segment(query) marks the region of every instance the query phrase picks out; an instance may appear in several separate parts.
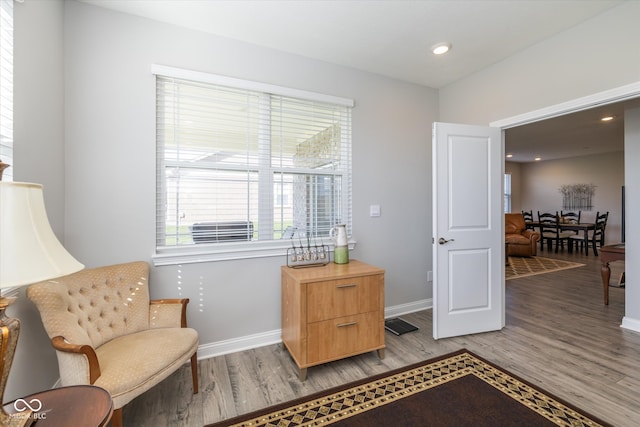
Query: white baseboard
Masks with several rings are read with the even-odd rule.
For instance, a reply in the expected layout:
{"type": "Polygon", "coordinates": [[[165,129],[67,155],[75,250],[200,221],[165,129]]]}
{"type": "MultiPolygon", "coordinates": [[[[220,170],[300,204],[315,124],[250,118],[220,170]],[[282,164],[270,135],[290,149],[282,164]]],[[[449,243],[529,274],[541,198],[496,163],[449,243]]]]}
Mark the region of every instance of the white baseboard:
{"type": "Polygon", "coordinates": [[[630,330],[637,332],[640,332],[640,320],[631,318],[627,316],[624,316],[622,322],[621,327],[630,330]]]}
{"type": "MultiPolygon", "coordinates": [[[[211,343],[201,344],[198,349],[198,358],[199,360],[260,347],[275,344],[281,342],[281,329],[260,333],[211,343]]],[[[385,318],[393,317],[432,308],[432,298],[391,307],[385,308],[385,318]]]]}
{"type": "Polygon", "coordinates": [[[274,344],[281,342],[281,329],[261,333],[210,343],[199,345],[198,352],[198,358],[199,360],[227,354],[274,344]]]}
{"type": "Polygon", "coordinates": [[[409,303],[385,308],[385,318],[397,317],[402,315],[424,310],[432,308],[432,299],[425,299],[409,303]]]}

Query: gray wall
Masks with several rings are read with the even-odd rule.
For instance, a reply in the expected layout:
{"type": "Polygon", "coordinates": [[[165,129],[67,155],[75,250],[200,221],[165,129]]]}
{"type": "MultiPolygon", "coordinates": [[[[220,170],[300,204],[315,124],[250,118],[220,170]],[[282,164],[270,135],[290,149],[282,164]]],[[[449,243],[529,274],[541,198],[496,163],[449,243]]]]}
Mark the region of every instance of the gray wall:
{"type": "Polygon", "coordinates": [[[640,79],[640,55],[637,50],[640,37],[640,26],[636,24],[640,15],[640,2],[629,1],[587,21],[511,56],[506,59],[440,90],[439,108],[441,121],[486,125],[493,122],[636,82],[640,79]]]}
{"type": "MultiPolygon", "coordinates": [[[[23,77],[15,94],[22,105],[15,113],[29,120],[30,129],[16,130],[16,141],[23,145],[16,155],[21,161],[22,174],[16,170],[16,179],[45,183],[48,206],[54,227],[71,253],[89,267],[140,259],[151,261],[155,242],[155,83],[149,67],[154,63],[237,77],[355,99],[356,105],[353,114],[353,180],[354,237],[358,244],[352,256],[386,268],[386,306],[393,306],[429,300],[431,293],[426,276],[431,264],[430,225],[430,151],[431,125],[437,115],[437,91],[367,73],[105,10],[71,1],[17,3],[16,7],[16,46],[25,57],[16,63],[16,74],[23,77]],[[382,217],[368,218],[369,204],[381,204],[382,217]],[[411,233],[399,233],[399,228],[412,223],[411,233]],[[419,190],[410,198],[406,198],[406,188],[419,190]]],[[[161,267],[152,269],[152,297],[190,297],[189,323],[199,330],[201,343],[205,346],[226,343],[266,334],[273,338],[280,327],[280,267],[286,260],[282,257],[161,267]],[[183,285],[178,289],[178,275],[183,285]]],[[[10,385],[7,390],[7,399],[52,386],[57,376],[56,360],[30,303],[22,298],[13,314],[23,320],[23,332],[10,385]],[[27,349],[28,340],[37,343],[40,353],[27,349]]]]}
{"type": "MultiPolygon", "coordinates": [[[[353,228],[357,246],[352,256],[386,269],[386,305],[391,306],[430,298],[426,277],[430,262],[429,223],[425,219],[430,209],[429,191],[419,192],[409,199],[401,189],[411,183],[412,188],[430,188],[430,125],[436,119],[437,92],[431,89],[218,37],[69,1],[66,5],[65,24],[66,203],[65,207],[66,247],[89,267],[137,259],[152,260],[155,241],[155,80],[149,69],[153,63],[230,76],[354,99],[356,106],[353,112],[353,228]],[[368,218],[369,205],[374,203],[382,206],[382,217],[373,219],[368,218]],[[414,230],[409,236],[396,232],[400,224],[414,224],[414,230]]],[[[282,257],[188,264],[154,268],[152,274],[152,297],[184,296],[192,299],[188,320],[199,332],[202,345],[280,330],[280,266],[286,262],[284,252],[282,257]],[[178,289],[178,269],[182,286],[178,289]]]]}
{"type": "Polygon", "coordinates": [[[576,157],[574,158],[525,163],[520,166],[520,176],[521,182],[519,188],[521,205],[523,210],[532,210],[536,219],[538,210],[542,212],[558,212],[562,210],[562,194],[557,190],[562,184],[592,184],[596,185],[592,211],[583,210],[581,220],[585,222],[594,222],[596,213],[609,212],[606,233],[606,243],[612,243],[621,241],[621,223],[622,205],[621,188],[624,183],[624,152],[619,152],[576,157]]]}
{"type": "MultiPolygon", "coordinates": [[[[64,240],[65,193],[64,140],[64,91],[63,32],[64,4],[58,1],[27,1],[23,3],[14,2],[14,134],[14,180],[40,183],[44,185],[44,194],[49,220],[59,239],[64,240]]],[[[52,387],[59,377],[55,354],[49,342],[36,309],[26,298],[22,287],[19,292],[19,298],[7,311],[8,315],[19,318],[21,325],[21,332],[4,399],[9,400],[37,391],[52,387]]]]}

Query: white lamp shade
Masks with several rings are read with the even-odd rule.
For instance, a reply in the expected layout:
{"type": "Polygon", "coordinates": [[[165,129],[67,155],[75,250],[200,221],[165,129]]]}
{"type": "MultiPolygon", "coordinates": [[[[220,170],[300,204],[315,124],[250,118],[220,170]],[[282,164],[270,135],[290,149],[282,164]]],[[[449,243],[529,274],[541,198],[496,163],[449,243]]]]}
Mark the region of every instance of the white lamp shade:
{"type": "Polygon", "coordinates": [[[0,182],[0,288],[20,286],[66,275],[80,270],[85,267],[72,257],[57,239],[49,223],[44,204],[42,186],[38,184],[11,182],[0,182]]]}

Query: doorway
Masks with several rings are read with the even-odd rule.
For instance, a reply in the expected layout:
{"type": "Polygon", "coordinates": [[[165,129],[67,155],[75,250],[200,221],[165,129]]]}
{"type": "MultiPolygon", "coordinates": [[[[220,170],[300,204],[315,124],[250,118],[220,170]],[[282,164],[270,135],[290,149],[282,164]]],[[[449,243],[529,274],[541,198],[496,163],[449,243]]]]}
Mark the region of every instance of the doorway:
{"type": "MultiPolygon", "coordinates": [[[[531,112],[490,123],[490,126],[501,128],[503,132],[512,128],[570,114],[592,109],[612,104],[623,103],[630,108],[634,108],[640,105],[640,81],[632,84],[613,89],[560,104],[537,110],[531,112]]],[[[629,295],[636,293],[634,284],[639,278],[633,277],[627,271],[627,290],[625,294],[626,302],[626,306],[629,307],[629,295]]],[[[625,321],[626,315],[621,326],[639,332],[640,332],[640,326],[632,319],[625,321]]],[[[627,182],[626,188],[627,194],[631,191],[627,182]]],[[[625,171],[625,176],[628,176],[629,171],[625,171]]]]}

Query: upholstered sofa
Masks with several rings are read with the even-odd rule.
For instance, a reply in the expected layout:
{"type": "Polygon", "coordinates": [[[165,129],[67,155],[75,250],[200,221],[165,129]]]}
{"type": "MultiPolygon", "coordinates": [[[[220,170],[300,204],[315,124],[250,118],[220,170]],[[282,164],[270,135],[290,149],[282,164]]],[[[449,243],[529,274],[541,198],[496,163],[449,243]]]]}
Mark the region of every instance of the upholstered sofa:
{"type": "Polygon", "coordinates": [[[105,389],[112,395],[114,411],[112,426],[122,426],[122,407],[133,399],[162,381],[190,360],[194,394],[198,392],[197,355],[198,337],[196,330],[186,327],[186,307],[189,299],[150,300],[148,287],[149,265],[145,262],[133,262],[104,267],[88,269],[59,278],[31,285],[27,290],[27,296],[38,308],[45,328],[56,351],[62,385],[91,384],[105,389]]]}
{"type": "Polygon", "coordinates": [[[507,243],[507,255],[512,256],[535,256],[537,253],[537,243],[540,237],[539,233],[533,230],[527,229],[525,223],[523,213],[505,213],[505,243],[507,243]]]}

